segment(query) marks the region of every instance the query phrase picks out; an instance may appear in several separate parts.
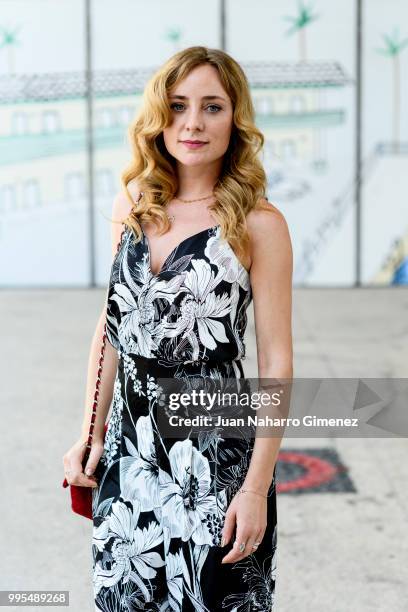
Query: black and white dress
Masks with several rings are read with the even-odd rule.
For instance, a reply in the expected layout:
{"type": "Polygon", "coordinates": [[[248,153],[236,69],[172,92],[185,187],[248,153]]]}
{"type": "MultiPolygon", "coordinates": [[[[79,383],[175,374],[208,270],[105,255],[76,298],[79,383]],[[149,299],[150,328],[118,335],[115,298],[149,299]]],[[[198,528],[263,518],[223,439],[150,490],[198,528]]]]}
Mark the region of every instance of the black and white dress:
{"type": "Polygon", "coordinates": [[[158,275],[150,269],[150,249],[146,235],[137,243],[129,227],[123,234],[121,244],[112,264],[108,295],[107,318],[107,339],[118,351],[118,363],[111,414],[106,434],[103,453],[96,474],[100,485],[93,491],[93,532],[92,545],[95,609],[110,612],[141,610],[168,612],[251,612],[272,610],[275,594],[277,528],[275,470],[267,501],[267,528],[261,544],[255,552],[235,563],[221,564],[221,559],[231,550],[235,533],[226,547],[219,546],[226,509],[244,479],[249,465],[254,440],[223,439],[209,433],[181,439],[165,438],[157,426],[157,412],[165,408],[158,403],[158,377],[171,377],[192,385],[202,377],[219,380],[245,377],[241,361],[245,356],[244,334],[247,323],[247,308],[252,299],[249,274],[226,241],[221,238],[221,228],[218,224],[186,238],[171,252],[158,275]]]}

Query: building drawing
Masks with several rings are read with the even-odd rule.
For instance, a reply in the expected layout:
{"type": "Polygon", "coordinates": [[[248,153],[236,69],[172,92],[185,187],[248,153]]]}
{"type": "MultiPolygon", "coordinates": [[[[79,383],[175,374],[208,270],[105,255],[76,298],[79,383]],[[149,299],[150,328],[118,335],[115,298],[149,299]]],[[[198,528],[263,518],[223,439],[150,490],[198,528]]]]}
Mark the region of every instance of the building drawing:
{"type": "MultiPolygon", "coordinates": [[[[87,207],[88,185],[84,157],[86,150],[85,74],[80,72],[0,76],[0,253],[2,248],[2,226],[6,228],[18,219],[18,224],[31,223],[33,216],[67,216],[87,207]]],[[[257,124],[265,136],[264,163],[268,176],[269,199],[279,202],[294,202],[313,189],[313,172],[325,172],[330,161],[326,155],[324,143],[329,136],[331,127],[343,124],[346,119],[346,108],[328,106],[324,94],[327,89],[342,88],[352,82],[337,62],[257,62],[243,65],[251,87],[257,124]],[[297,180],[286,171],[287,163],[294,160],[308,171],[307,179],[297,180]]],[[[96,154],[94,185],[97,201],[108,214],[111,198],[120,186],[119,177],[128,155],[127,128],[140,104],[145,84],[154,68],[117,71],[98,71],[93,76],[93,137],[96,154]]],[[[295,266],[294,284],[306,284],[331,237],[337,232],[347,213],[353,206],[354,183],[350,182],[336,197],[327,202],[326,211],[312,234],[305,239],[295,266]]],[[[394,277],[402,281],[406,276],[397,270],[402,258],[389,255],[370,280],[375,283],[393,282],[394,277]],[[394,274],[389,271],[390,261],[395,263],[394,274]]],[[[384,144],[378,145],[363,162],[362,180],[367,181],[384,155],[397,152],[384,144]]],[[[405,244],[401,233],[392,244],[405,244]]],[[[398,152],[406,155],[406,147],[400,144],[398,152]]]]}
{"type": "MultiPolygon", "coordinates": [[[[76,72],[38,75],[13,75],[0,77],[0,111],[2,120],[0,125],[1,169],[7,167],[7,175],[24,174],[24,183],[2,180],[3,189],[0,205],[4,212],[47,202],[47,190],[41,169],[52,158],[54,176],[59,177],[60,192],[57,196],[59,200],[69,200],[85,193],[86,187],[81,171],[83,165],[82,156],[75,165],[75,154],[82,154],[85,149],[85,123],[84,98],[86,91],[85,74],[76,72]],[[71,163],[68,169],[64,159],[66,155],[71,155],[71,163]],[[25,163],[30,165],[25,172],[22,167],[25,163]]],[[[329,87],[343,87],[349,80],[339,64],[332,62],[313,62],[296,64],[264,62],[250,64],[244,67],[251,86],[257,117],[257,123],[266,136],[265,164],[269,158],[283,160],[294,157],[320,164],[325,163],[322,147],[323,131],[344,121],[345,110],[341,108],[325,108],[321,91],[329,87]]],[[[131,120],[140,102],[144,86],[153,69],[137,69],[130,71],[100,71],[95,73],[93,79],[94,113],[94,139],[96,150],[110,149],[112,166],[97,168],[97,193],[111,193],[116,187],[112,177],[122,169],[115,165],[115,151],[122,151],[117,160],[122,158],[127,126],[131,120]]]]}

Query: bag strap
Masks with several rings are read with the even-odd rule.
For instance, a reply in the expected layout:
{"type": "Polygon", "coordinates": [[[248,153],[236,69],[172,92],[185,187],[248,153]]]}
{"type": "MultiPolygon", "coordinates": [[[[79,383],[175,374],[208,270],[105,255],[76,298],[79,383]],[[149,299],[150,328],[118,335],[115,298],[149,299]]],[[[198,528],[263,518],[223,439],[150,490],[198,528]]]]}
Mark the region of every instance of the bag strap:
{"type": "MultiPolygon", "coordinates": [[[[84,462],[88,458],[92,444],[94,425],[96,418],[96,411],[98,403],[99,391],[101,380],[102,367],[104,359],[104,355],[105,351],[107,334],[106,331],[106,320],[104,325],[101,349],[98,366],[97,377],[93,401],[93,405],[89,430],[88,439],[86,443],[86,449],[83,460],[84,462]]],[[[122,243],[123,237],[126,230],[126,226],[122,232],[117,248],[117,252],[118,252],[122,243]]],[[[138,203],[144,194],[140,191],[136,202],[138,203]]],[[[108,289],[109,292],[109,286],[108,289]]]]}
{"type": "MultiPolygon", "coordinates": [[[[104,359],[104,355],[105,351],[107,334],[106,329],[106,322],[105,320],[103,332],[102,343],[99,360],[96,383],[93,401],[92,413],[91,418],[89,430],[88,439],[86,445],[86,450],[84,456],[83,461],[88,458],[92,444],[94,425],[96,417],[96,411],[98,403],[99,391],[101,380],[102,367],[104,359]]],[[[117,254],[120,248],[126,228],[122,232],[117,248],[117,254]]]]}

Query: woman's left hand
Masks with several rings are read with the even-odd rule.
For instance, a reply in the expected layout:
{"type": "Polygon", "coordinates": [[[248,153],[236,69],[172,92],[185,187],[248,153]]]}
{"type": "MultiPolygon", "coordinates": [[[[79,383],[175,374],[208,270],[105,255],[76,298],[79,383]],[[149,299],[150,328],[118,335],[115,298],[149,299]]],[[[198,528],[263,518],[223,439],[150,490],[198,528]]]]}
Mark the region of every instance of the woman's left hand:
{"type": "Polygon", "coordinates": [[[222,559],[221,563],[233,563],[242,559],[254,552],[257,548],[251,548],[254,543],[261,543],[267,526],[267,499],[255,493],[248,491],[234,496],[227,510],[222,534],[226,545],[232,536],[234,531],[234,527],[236,527],[236,536],[233,547],[226,556],[222,559]],[[238,549],[241,543],[245,543],[245,547],[242,552],[238,549]]]}

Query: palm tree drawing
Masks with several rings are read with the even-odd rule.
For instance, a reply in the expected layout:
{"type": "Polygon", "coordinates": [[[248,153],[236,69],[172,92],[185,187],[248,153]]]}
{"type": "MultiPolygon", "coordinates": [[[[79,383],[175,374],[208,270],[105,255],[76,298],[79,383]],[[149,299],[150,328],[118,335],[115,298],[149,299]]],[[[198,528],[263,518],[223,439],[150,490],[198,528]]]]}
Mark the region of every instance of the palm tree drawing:
{"type": "Polygon", "coordinates": [[[175,27],[168,29],[165,36],[168,40],[172,42],[174,46],[174,51],[178,51],[178,44],[182,36],[182,32],[180,28],[176,27],[175,27]]]}
{"type": "Polygon", "coordinates": [[[401,88],[400,65],[399,55],[408,44],[408,38],[402,41],[399,40],[399,33],[396,27],[392,35],[383,34],[384,43],[384,48],[377,49],[378,52],[392,59],[393,73],[393,103],[392,126],[393,124],[392,134],[394,146],[397,153],[399,152],[400,138],[400,92],[401,88]]]}
{"type": "Polygon", "coordinates": [[[17,39],[17,32],[19,28],[12,30],[4,27],[0,27],[1,38],[0,43],[0,51],[5,50],[7,54],[7,65],[9,74],[15,73],[15,63],[14,48],[20,44],[17,39]]]}
{"type": "Polygon", "coordinates": [[[292,23],[292,27],[286,32],[286,35],[291,35],[296,32],[298,33],[299,55],[299,61],[307,61],[306,32],[306,27],[318,18],[318,16],[312,14],[312,7],[308,7],[300,0],[298,4],[298,13],[295,17],[289,16],[285,16],[284,19],[292,23]]]}

